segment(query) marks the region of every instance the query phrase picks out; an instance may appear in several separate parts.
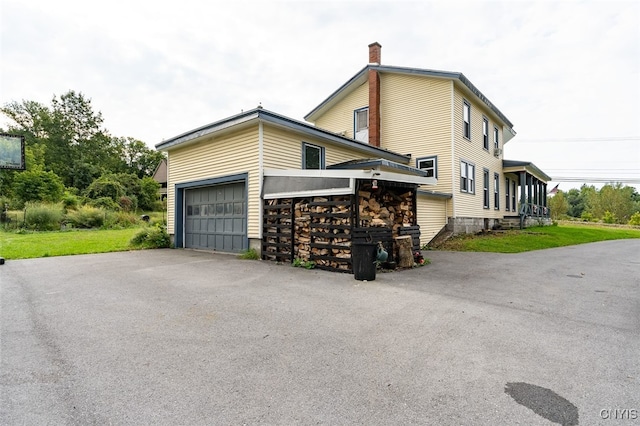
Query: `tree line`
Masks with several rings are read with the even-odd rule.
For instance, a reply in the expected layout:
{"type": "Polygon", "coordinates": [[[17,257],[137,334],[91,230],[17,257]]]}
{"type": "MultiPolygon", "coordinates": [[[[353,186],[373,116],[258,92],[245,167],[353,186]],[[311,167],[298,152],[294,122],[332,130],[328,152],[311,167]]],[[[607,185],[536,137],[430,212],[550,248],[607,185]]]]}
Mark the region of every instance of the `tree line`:
{"type": "Polygon", "coordinates": [[[0,132],[25,137],[25,170],[0,170],[0,198],[9,208],[20,209],[28,202],[60,202],[65,197],[77,197],[86,202],[112,208],[153,210],[160,207],[157,195],[159,185],[152,178],[153,172],[165,155],[147,147],[145,143],[134,138],[112,136],[103,125],[104,120],[101,112],[94,110],[90,99],[75,91],[70,91],[59,96],[53,96],[50,105],[27,100],[9,102],[0,108],[0,112],[11,120],[7,128],[1,128],[0,132]]]}
{"type": "Polygon", "coordinates": [[[584,184],[580,189],[573,188],[566,192],[559,190],[549,201],[553,219],[575,218],[585,221],[601,221],[605,223],[640,225],[640,195],[633,187],[625,186],[619,183],[605,185],[599,190],[593,186],[584,184]]]}

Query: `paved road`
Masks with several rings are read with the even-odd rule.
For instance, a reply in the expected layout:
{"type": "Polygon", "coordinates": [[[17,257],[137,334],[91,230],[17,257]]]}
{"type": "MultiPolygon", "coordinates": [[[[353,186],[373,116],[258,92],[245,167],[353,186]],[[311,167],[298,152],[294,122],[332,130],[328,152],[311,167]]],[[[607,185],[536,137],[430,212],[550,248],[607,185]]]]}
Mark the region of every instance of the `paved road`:
{"type": "Polygon", "coordinates": [[[426,252],[433,264],[408,271],[380,274],[374,282],[357,282],[353,276],[240,259],[227,255],[178,250],[162,250],[11,261],[0,267],[1,325],[0,424],[156,424],[163,425],[260,424],[412,424],[457,425],[640,424],[640,384],[640,240],[606,242],[516,255],[470,253],[426,252]]]}

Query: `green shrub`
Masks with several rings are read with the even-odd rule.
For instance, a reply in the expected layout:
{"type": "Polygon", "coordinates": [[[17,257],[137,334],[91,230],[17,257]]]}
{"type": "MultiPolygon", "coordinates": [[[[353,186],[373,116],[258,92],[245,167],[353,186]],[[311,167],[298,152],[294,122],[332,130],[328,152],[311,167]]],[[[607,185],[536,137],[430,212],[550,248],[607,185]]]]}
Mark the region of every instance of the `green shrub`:
{"type": "Polygon", "coordinates": [[[80,200],[78,196],[71,194],[67,193],[63,196],[62,200],[62,204],[63,208],[65,211],[77,209],[80,204],[80,200]]]}
{"type": "Polygon", "coordinates": [[[96,199],[90,199],[87,204],[92,207],[96,208],[112,210],[118,210],[119,208],[118,204],[115,201],[108,197],[101,197],[96,199]]]}
{"type": "Polygon", "coordinates": [[[66,216],[66,221],[73,226],[79,228],[99,228],[103,226],[105,222],[106,214],[105,210],[87,205],[85,205],[73,211],[69,211],[66,216]]]}
{"type": "Polygon", "coordinates": [[[113,175],[103,175],[94,180],[85,191],[85,195],[93,199],[109,198],[113,201],[126,194],[126,190],[120,179],[113,175]]]}
{"type": "Polygon", "coordinates": [[[61,199],[64,190],[64,186],[61,179],[55,173],[42,171],[26,170],[16,175],[13,184],[13,191],[16,197],[24,202],[35,201],[57,202],[61,199]]]}
{"type": "Polygon", "coordinates": [[[594,219],[594,217],[592,213],[584,211],[581,215],[581,219],[584,221],[588,222],[592,222],[594,219]]]}
{"type": "Polygon", "coordinates": [[[640,212],[635,212],[630,218],[629,222],[627,223],[630,225],[636,226],[640,226],[640,212]]]}
{"type": "Polygon", "coordinates": [[[605,212],[602,219],[604,223],[611,224],[616,223],[616,218],[615,214],[610,212],[611,211],[605,211],[605,212]]]}
{"type": "Polygon", "coordinates": [[[63,217],[63,212],[61,206],[56,204],[32,203],[28,203],[25,207],[25,224],[29,229],[41,231],[46,231],[59,230],[60,228],[63,217]]]}
{"type": "Polygon", "coordinates": [[[145,228],[138,232],[130,241],[130,245],[136,247],[152,249],[153,248],[166,248],[170,247],[170,238],[164,227],[155,226],[145,228]]]}
{"type": "Polygon", "coordinates": [[[136,197],[132,196],[123,196],[118,199],[118,205],[123,211],[127,212],[131,212],[136,210],[137,208],[137,201],[136,197]]]}
{"type": "Polygon", "coordinates": [[[118,229],[130,228],[136,226],[140,223],[139,220],[139,216],[134,213],[121,211],[117,212],[112,211],[108,211],[106,214],[106,219],[104,225],[107,228],[120,228],[118,229]]]}
{"type": "Polygon", "coordinates": [[[238,258],[248,260],[257,260],[261,259],[259,254],[254,248],[250,248],[250,249],[242,251],[238,256],[238,258]]]}
{"type": "Polygon", "coordinates": [[[292,264],[293,267],[302,267],[307,269],[311,269],[315,268],[315,262],[309,260],[307,261],[301,260],[303,259],[295,258],[292,264]]]}

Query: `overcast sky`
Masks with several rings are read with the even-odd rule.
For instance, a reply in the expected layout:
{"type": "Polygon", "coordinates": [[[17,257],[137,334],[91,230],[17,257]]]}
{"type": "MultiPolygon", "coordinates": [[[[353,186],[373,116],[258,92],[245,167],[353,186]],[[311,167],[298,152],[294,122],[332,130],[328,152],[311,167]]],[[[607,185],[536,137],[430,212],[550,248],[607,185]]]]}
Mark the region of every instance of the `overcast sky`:
{"type": "MultiPolygon", "coordinates": [[[[640,189],[640,1],[445,2],[365,1],[320,2],[230,1],[141,1],[1,0],[1,71],[0,104],[28,99],[50,105],[51,98],[73,89],[91,99],[94,110],[101,111],[111,135],[138,138],[151,146],[176,135],[262,104],[264,108],[299,120],[368,63],[368,44],[377,41],[382,45],[382,64],[461,72],[511,120],[518,135],[505,146],[506,158],[531,161],[553,177],[600,177],[614,180],[635,179],[634,186],[640,189]]],[[[580,187],[580,183],[558,180],[561,189],[580,187]]],[[[1,116],[0,127],[6,127],[6,117],[1,116]]]]}

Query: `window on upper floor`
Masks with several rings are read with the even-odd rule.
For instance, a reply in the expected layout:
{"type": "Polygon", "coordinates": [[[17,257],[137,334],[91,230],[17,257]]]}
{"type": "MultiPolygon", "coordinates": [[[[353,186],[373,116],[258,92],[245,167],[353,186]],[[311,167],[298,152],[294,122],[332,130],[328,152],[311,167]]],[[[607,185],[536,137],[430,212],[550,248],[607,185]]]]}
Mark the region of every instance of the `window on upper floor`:
{"type": "Polygon", "coordinates": [[[470,121],[471,113],[471,108],[470,104],[466,101],[464,101],[463,104],[463,136],[468,139],[472,138],[471,137],[470,121]]]}
{"type": "Polygon", "coordinates": [[[475,164],[471,163],[461,159],[460,168],[460,191],[468,193],[475,193],[475,164]]]}
{"type": "Polygon", "coordinates": [[[325,151],[324,147],[322,147],[306,143],[303,143],[302,152],[302,165],[303,169],[325,169],[325,151]]]}
{"type": "Polygon", "coordinates": [[[496,127],[494,127],[494,147],[497,151],[500,147],[499,140],[499,129],[496,127]]]}
{"type": "Polygon", "coordinates": [[[485,150],[489,150],[489,133],[488,135],[489,129],[489,123],[487,119],[483,117],[483,147],[485,150]]]}
{"type": "Polygon", "coordinates": [[[488,209],[489,209],[490,196],[489,195],[489,170],[485,169],[483,171],[483,208],[488,209]]]}
{"type": "Polygon", "coordinates": [[[499,188],[499,175],[498,173],[494,173],[494,209],[499,210],[500,201],[499,188]]]}
{"type": "Polygon", "coordinates": [[[427,177],[432,177],[437,178],[437,156],[433,156],[429,157],[419,158],[416,161],[416,168],[423,170],[427,172],[427,177]]]}
{"type": "Polygon", "coordinates": [[[354,139],[363,142],[368,142],[369,112],[368,106],[354,111],[354,139]]]}

